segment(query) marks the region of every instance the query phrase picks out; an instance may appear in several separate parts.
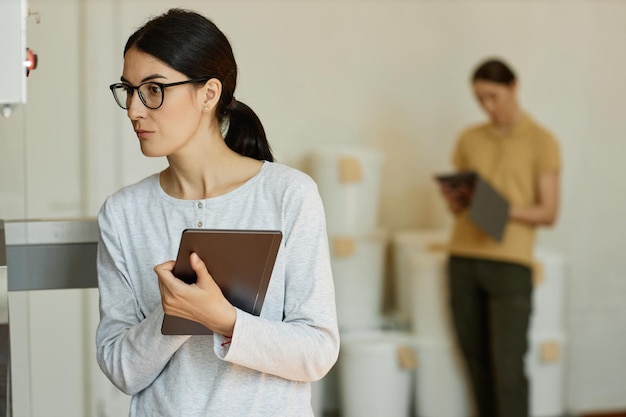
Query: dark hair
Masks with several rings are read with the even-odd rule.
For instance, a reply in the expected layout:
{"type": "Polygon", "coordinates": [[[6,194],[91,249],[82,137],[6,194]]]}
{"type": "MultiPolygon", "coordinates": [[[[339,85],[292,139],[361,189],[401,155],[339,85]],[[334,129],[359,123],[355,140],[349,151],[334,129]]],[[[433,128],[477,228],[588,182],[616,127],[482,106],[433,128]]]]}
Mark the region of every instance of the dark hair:
{"type": "Polygon", "coordinates": [[[225,139],[226,144],[239,154],[261,160],[273,161],[272,153],[260,120],[251,108],[234,98],[237,75],[237,66],[231,46],[227,38],[212,21],[195,12],[181,9],[170,9],[165,13],[150,20],[129,37],[124,49],[124,55],[131,48],[136,48],[158,59],[167,65],[191,78],[211,76],[221,80],[222,90],[216,113],[220,124],[227,118],[229,126],[225,139]]]}
{"type": "Polygon", "coordinates": [[[501,60],[497,59],[489,59],[480,64],[475,70],[472,77],[472,82],[479,80],[489,81],[509,86],[516,82],[516,76],[509,66],[501,60]]]}

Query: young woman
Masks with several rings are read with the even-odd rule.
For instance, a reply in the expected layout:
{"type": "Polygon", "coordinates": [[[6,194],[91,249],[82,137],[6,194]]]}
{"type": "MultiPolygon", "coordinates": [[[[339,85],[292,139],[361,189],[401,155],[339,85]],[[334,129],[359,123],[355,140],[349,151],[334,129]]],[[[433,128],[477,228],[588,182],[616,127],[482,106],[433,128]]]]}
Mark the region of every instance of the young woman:
{"type": "Polygon", "coordinates": [[[104,373],[119,389],[132,396],[130,416],[311,416],[310,383],[323,377],[337,360],[339,341],[324,213],[316,184],[303,173],[274,162],[263,128],[254,111],[234,98],[237,68],[228,39],[210,20],[192,11],[173,9],[147,23],[130,36],[125,47],[121,82],[110,86],[116,101],[127,113],[144,156],[168,158],[168,168],[108,197],[98,216],[101,235],[98,252],[98,271],[101,317],[97,332],[97,359],[104,373]],[[199,280],[190,286],[174,277],[172,272],[182,230],[186,228],[281,230],[283,237],[260,317],[250,315],[228,303],[201,260],[193,253],[190,260],[199,280]],[[214,332],[212,336],[167,336],[160,334],[164,314],[195,320],[214,332]]]}
{"type": "Polygon", "coordinates": [[[518,102],[516,77],[510,68],[501,60],[490,60],[481,64],[474,72],[472,82],[474,93],[480,105],[489,118],[489,122],[467,129],[458,139],[452,160],[458,171],[476,171],[506,198],[510,203],[509,219],[501,242],[494,240],[477,228],[468,217],[465,201],[467,189],[443,189],[443,194],[456,218],[450,245],[449,274],[452,311],[459,343],[465,358],[479,415],[483,417],[528,417],[528,386],[524,368],[524,357],[527,350],[527,333],[531,308],[531,269],[536,227],[554,224],[558,213],[560,160],[558,145],[553,136],[521,109],[518,102]]]}

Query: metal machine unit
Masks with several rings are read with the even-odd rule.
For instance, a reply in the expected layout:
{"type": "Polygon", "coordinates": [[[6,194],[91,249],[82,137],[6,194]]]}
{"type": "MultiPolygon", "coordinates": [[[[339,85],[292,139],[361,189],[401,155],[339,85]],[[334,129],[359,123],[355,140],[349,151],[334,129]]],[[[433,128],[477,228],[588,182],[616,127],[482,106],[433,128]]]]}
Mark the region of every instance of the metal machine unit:
{"type": "Polygon", "coordinates": [[[97,287],[96,258],[98,235],[97,223],[95,219],[77,219],[75,220],[38,220],[0,221],[0,417],[10,417],[12,413],[11,399],[12,395],[11,381],[10,328],[10,321],[8,305],[8,291],[30,291],[34,290],[92,288],[97,287]]]}
{"type": "Polygon", "coordinates": [[[0,60],[2,64],[0,68],[0,111],[4,117],[9,117],[17,105],[26,103],[27,98],[26,79],[32,69],[37,67],[37,55],[26,47],[26,21],[30,13],[27,8],[26,0],[1,0],[0,5],[0,60]]]}

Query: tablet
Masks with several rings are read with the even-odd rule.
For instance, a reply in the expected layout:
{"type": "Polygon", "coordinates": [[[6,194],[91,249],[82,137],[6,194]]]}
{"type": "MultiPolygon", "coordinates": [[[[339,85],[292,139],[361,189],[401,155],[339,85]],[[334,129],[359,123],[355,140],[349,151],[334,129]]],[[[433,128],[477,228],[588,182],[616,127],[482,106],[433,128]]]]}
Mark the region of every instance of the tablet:
{"type": "Polygon", "coordinates": [[[469,187],[473,187],[476,181],[477,175],[474,171],[462,171],[461,172],[453,173],[439,174],[435,176],[436,180],[441,183],[445,184],[452,188],[456,188],[462,185],[465,185],[469,187]]]}
{"type": "Polygon", "coordinates": [[[472,171],[463,171],[458,173],[442,174],[435,175],[435,179],[439,182],[445,184],[452,189],[460,190],[460,187],[465,187],[464,198],[459,200],[462,205],[469,207],[469,219],[486,234],[500,243],[503,239],[508,221],[509,213],[509,201],[501,194],[486,180],[477,173],[472,171]]]}
{"type": "MultiPolygon", "coordinates": [[[[260,314],[282,238],[282,232],[275,230],[226,230],[204,229],[185,229],[182,233],[181,240],[173,273],[178,278],[189,284],[195,283],[197,277],[190,264],[190,255],[194,252],[204,261],[209,272],[231,304],[240,309],[256,316],[260,314]]],[[[211,330],[196,322],[165,314],[161,330],[163,335],[183,335],[212,334],[211,330]]]]}

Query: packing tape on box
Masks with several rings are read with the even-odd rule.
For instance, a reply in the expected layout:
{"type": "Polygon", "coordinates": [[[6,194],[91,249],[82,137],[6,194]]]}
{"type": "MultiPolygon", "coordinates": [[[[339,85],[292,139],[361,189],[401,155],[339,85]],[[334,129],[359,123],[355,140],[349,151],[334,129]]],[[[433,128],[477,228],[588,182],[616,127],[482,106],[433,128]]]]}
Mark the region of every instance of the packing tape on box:
{"type": "Polygon", "coordinates": [[[561,348],[559,342],[555,341],[549,341],[543,342],[540,346],[540,356],[542,361],[546,363],[551,363],[558,362],[561,357],[561,348]]]}
{"type": "Polygon", "coordinates": [[[341,157],[338,162],[339,166],[339,181],[342,183],[350,183],[361,182],[363,179],[363,171],[360,160],[356,158],[350,157],[341,157]]]}
{"type": "Polygon", "coordinates": [[[356,251],[356,243],[353,238],[345,237],[333,237],[333,254],[337,257],[348,257],[354,255],[356,251]]]}
{"type": "Polygon", "coordinates": [[[398,363],[401,369],[408,370],[414,370],[417,366],[417,356],[415,352],[411,347],[405,346],[398,346],[397,351],[398,363]]]}

